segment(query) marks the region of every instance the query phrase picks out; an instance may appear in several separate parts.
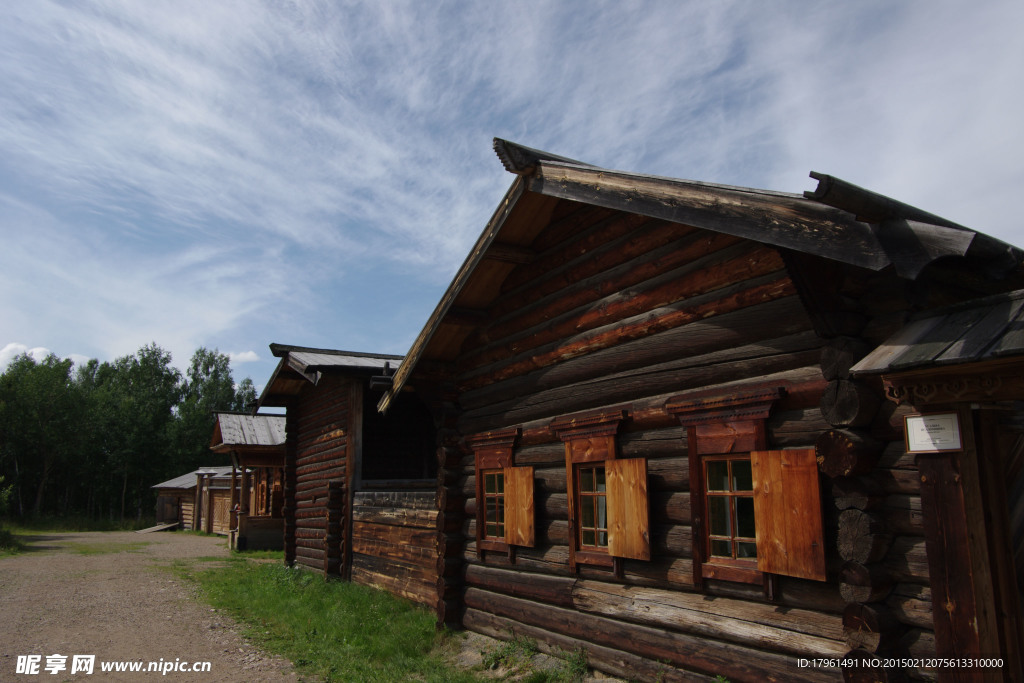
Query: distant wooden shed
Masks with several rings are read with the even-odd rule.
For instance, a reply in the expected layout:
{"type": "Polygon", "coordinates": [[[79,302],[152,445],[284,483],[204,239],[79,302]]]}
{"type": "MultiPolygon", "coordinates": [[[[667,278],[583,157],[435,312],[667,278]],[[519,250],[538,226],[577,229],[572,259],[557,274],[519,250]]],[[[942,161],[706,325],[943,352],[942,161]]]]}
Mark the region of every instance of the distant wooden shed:
{"type": "Polygon", "coordinates": [[[153,486],[157,491],[157,523],[162,524],[178,521],[182,529],[197,530],[226,535],[234,528],[234,520],[231,513],[232,489],[232,466],[217,466],[199,469],[153,486]]]}
{"type": "Polygon", "coordinates": [[[437,558],[436,545],[436,480],[435,433],[432,416],[413,394],[400,397],[386,416],[373,409],[381,391],[373,389],[375,380],[386,384],[402,356],[349,352],[272,344],[271,352],[281,359],[259,402],[261,407],[286,407],[286,441],[283,500],[286,562],[367,585],[377,586],[408,598],[433,605],[436,599],[437,558]]]}
{"type": "MultiPolygon", "coordinates": [[[[851,368],[913,318],[991,296],[1024,288],[1024,252],[989,236],[826,175],[816,174],[817,190],[799,195],[678,180],[609,170],[496,139],[495,150],[515,180],[378,403],[389,412],[412,391],[430,408],[439,445],[436,607],[439,621],[500,637],[529,636],[550,648],[586,650],[591,666],[632,679],[765,681],[816,680],[1021,680],[1018,565],[1007,545],[967,539],[967,529],[1012,530],[1020,496],[1000,469],[963,467],[979,451],[967,435],[956,453],[919,455],[907,448],[905,418],[918,408],[888,401],[878,374],[895,387],[900,374],[884,363],[851,368]],[[975,604],[990,608],[979,638],[968,638],[972,615],[945,597],[967,569],[974,570],[975,604]],[[934,666],[935,657],[1002,656],[1006,665],[967,672],[934,666]],[[870,657],[903,656],[894,668],[874,667],[870,657]],[[993,573],[983,576],[984,553],[1001,555],[993,573]]],[[[962,431],[989,414],[985,405],[957,403],[962,431]]],[[[928,356],[926,336],[914,355],[928,356]]],[[[1001,413],[1017,421],[1016,404],[1001,413]]],[[[1001,373],[989,364],[989,385],[1001,373]]],[[[985,326],[984,316],[963,326],[985,326]]]]}
{"type": "Polygon", "coordinates": [[[211,451],[230,455],[232,463],[232,480],[230,506],[234,514],[234,521],[231,527],[231,545],[241,550],[283,549],[284,520],[283,515],[283,479],[285,448],[285,419],[283,415],[256,415],[218,412],[210,445],[211,451]]]}

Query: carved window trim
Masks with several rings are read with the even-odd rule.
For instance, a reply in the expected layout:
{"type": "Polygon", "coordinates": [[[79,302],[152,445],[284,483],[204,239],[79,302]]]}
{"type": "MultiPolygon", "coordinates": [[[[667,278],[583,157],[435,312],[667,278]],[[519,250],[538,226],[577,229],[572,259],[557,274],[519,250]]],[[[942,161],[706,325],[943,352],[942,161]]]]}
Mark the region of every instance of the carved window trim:
{"type": "Polygon", "coordinates": [[[467,437],[466,442],[474,455],[476,491],[476,543],[478,556],[483,557],[485,551],[507,552],[512,558],[514,546],[533,546],[535,541],[533,510],[533,467],[514,467],[514,449],[521,430],[517,427],[481,433],[467,437]],[[487,536],[487,506],[488,497],[501,503],[503,533],[499,536],[487,536]],[[502,494],[489,494],[485,492],[485,478],[489,475],[497,475],[502,481],[502,494]]]}
{"type": "Polygon", "coordinates": [[[616,432],[628,414],[623,408],[560,417],[551,423],[550,428],[565,444],[567,485],[570,569],[575,572],[579,564],[613,567],[621,573],[620,559],[650,559],[646,461],[641,459],[617,460],[616,432]],[[580,466],[603,468],[606,485],[605,492],[607,546],[598,548],[582,545],[578,478],[580,466]]]}

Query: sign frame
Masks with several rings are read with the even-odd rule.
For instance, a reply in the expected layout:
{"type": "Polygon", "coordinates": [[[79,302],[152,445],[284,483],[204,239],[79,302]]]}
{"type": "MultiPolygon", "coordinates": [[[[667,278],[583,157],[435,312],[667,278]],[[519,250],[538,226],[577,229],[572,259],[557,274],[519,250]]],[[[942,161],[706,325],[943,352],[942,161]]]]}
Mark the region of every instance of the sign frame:
{"type": "Polygon", "coordinates": [[[954,411],[923,413],[904,416],[904,423],[906,453],[935,453],[963,451],[963,435],[960,423],[959,413],[954,411]]]}

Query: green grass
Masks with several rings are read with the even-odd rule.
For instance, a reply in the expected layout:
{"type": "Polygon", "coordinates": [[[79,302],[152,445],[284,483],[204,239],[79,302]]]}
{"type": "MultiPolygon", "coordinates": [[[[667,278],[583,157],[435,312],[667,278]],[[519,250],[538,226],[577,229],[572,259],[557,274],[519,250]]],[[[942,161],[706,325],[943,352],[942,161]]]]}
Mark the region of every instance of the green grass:
{"type": "Polygon", "coordinates": [[[11,518],[4,520],[0,520],[0,524],[15,531],[32,532],[58,532],[119,531],[132,531],[147,528],[155,524],[154,518],[145,518],[141,520],[130,519],[124,520],[97,519],[81,516],[60,517],[54,516],[11,518]]]}
{"type": "Polygon", "coordinates": [[[199,583],[210,604],[227,611],[245,625],[245,635],[261,647],[290,659],[301,674],[328,681],[476,681],[472,674],[447,666],[441,651],[445,635],[436,632],[434,616],[430,611],[381,591],[341,581],[326,581],[318,575],[277,564],[247,561],[243,555],[230,558],[226,566],[210,568],[190,568],[177,565],[177,570],[199,583]]]}
{"type": "Polygon", "coordinates": [[[19,553],[24,550],[24,545],[12,531],[0,526],[0,556],[11,555],[19,553]]]}

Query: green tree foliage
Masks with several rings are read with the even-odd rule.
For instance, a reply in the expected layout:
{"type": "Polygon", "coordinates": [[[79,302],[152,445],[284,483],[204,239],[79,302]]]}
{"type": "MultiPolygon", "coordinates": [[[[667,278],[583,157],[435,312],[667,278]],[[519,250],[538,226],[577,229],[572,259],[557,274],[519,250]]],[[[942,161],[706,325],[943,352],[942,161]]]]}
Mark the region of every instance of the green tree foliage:
{"type": "Polygon", "coordinates": [[[50,355],[40,363],[27,355],[18,356],[0,376],[0,476],[8,483],[9,513],[20,516],[46,514],[83,514],[91,517],[130,518],[151,513],[155,499],[150,486],[201,466],[222,464],[208,448],[213,426],[213,410],[242,410],[255,399],[255,389],[248,378],[235,387],[226,354],[199,348],[184,376],[171,365],[171,354],[153,343],[111,363],[92,360],[73,371],[72,362],[50,355]]]}

